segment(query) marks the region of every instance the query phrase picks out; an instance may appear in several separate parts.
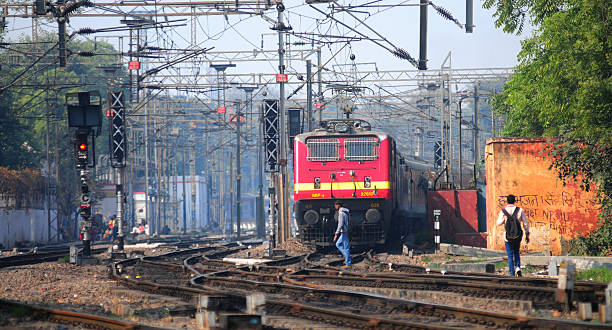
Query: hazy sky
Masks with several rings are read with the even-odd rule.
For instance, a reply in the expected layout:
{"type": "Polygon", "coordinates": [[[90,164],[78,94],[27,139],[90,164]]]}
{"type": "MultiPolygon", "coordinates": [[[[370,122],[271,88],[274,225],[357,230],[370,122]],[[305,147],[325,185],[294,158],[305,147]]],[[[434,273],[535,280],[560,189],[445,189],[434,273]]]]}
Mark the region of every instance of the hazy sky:
{"type": "MultiPolygon", "coordinates": [[[[510,67],[516,64],[516,56],[520,48],[520,41],[524,36],[509,35],[494,27],[493,11],[482,9],[482,1],[474,0],[474,33],[468,34],[452,22],[442,18],[433,8],[429,7],[428,48],[428,67],[433,69],[438,68],[448,52],[452,52],[452,68],[471,68],[510,67]]],[[[215,47],[215,50],[250,50],[261,46],[262,38],[266,49],[277,48],[277,38],[273,35],[263,35],[272,33],[271,24],[257,16],[229,16],[226,20],[222,15],[213,17],[199,17],[198,22],[198,41],[201,47],[215,47]]],[[[371,27],[384,36],[395,45],[408,51],[414,58],[418,58],[419,30],[419,7],[405,6],[388,9],[369,9],[371,15],[356,14],[371,27]]],[[[414,69],[407,61],[398,59],[387,51],[369,41],[361,41],[344,48],[329,65],[348,63],[350,54],[356,54],[356,62],[376,62],[379,69],[414,69]]],[[[301,0],[284,1],[287,8],[286,16],[294,31],[303,32],[316,32],[334,34],[345,34],[347,29],[334,23],[319,24],[325,17],[311,8],[301,0]]],[[[155,39],[165,39],[165,46],[186,47],[189,41],[189,26],[163,32],[151,30],[149,40],[156,45],[155,39]]],[[[119,18],[71,18],[70,28],[119,26],[119,18]]],[[[465,23],[465,0],[435,0],[434,3],[445,8],[461,22],[465,23]]],[[[14,37],[22,33],[30,33],[31,20],[23,19],[9,19],[8,24],[9,36],[14,37]]],[[[274,72],[278,63],[241,64],[234,72],[274,72]]],[[[351,27],[360,24],[345,13],[337,13],[335,17],[351,27]]],[[[324,48],[323,61],[327,60],[333,52],[339,48],[341,44],[335,44],[328,48],[324,48]]],[[[384,4],[417,4],[418,0],[396,1],[381,1],[384,4]]],[[[371,37],[376,37],[375,33],[360,25],[357,29],[371,37]]],[[[292,63],[294,70],[304,72],[303,63],[292,63]]],[[[56,23],[43,24],[47,30],[56,29],[56,23]]],[[[271,10],[266,16],[276,19],[276,10],[271,10]]],[[[356,4],[361,2],[342,0],[341,4],[356,4]]],[[[326,5],[316,5],[319,9],[329,12],[326,5]]],[[[109,39],[114,44],[117,39],[109,39]]],[[[363,66],[364,70],[372,67],[363,66]]],[[[298,41],[294,37],[290,41],[298,41]]]]}

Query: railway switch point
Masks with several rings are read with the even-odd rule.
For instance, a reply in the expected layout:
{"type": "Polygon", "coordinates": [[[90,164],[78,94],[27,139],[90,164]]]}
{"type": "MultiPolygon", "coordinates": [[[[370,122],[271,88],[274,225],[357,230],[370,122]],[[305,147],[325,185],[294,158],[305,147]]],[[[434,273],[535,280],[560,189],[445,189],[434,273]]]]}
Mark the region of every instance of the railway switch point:
{"type": "Polygon", "coordinates": [[[579,316],[582,321],[592,320],[593,317],[592,312],[592,307],[590,302],[588,303],[579,303],[578,306],[579,316]]]}

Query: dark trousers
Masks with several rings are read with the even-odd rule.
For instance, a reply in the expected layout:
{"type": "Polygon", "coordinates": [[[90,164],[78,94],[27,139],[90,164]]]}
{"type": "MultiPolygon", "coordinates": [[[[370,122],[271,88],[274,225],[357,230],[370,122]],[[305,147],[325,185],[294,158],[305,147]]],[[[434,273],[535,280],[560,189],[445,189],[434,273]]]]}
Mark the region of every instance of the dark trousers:
{"type": "Polygon", "coordinates": [[[510,244],[506,241],[505,244],[507,255],[508,260],[509,272],[510,276],[514,276],[515,274],[515,270],[518,266],[520,269],[520,249],[518,248],[515,249],[512,245],[516,245],[514,244],[510,244]]]}

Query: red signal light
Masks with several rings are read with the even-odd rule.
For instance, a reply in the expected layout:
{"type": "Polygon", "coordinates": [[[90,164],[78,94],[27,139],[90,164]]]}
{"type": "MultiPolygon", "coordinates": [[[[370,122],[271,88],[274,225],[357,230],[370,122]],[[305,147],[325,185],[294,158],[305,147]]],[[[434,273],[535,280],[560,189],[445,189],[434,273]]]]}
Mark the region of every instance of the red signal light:
{"type": "Polygon", "coordinates": [[[79,145],[79,149],[81,150],[85,150],[87,149],[87,145],[83,143],[79,145]]]}

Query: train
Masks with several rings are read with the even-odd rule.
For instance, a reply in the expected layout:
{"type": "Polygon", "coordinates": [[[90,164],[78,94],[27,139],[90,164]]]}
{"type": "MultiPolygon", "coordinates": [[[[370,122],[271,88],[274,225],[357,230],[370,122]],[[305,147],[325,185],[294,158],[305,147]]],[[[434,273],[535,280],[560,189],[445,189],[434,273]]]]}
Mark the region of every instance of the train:
{"type": "Polygon", "coordinates": [[[426,225],[427,193],[430,183],[427,164],[407,159],[399,153],[395,139],[385,132],[373,131],[369,122],[361,119],[329,119],[320,122],[320,128],[313,131],[297,135],[294,140],[294,214],[301,241],[319,247],[332,246],[334,233],[337,225],[337,212],[334,207],[334,202],[339,199],[350,211],[350,222],[349,234],[351,245],[373,247],[386,244],[391,239],[399,239],[396,235],[426,225]]]}

